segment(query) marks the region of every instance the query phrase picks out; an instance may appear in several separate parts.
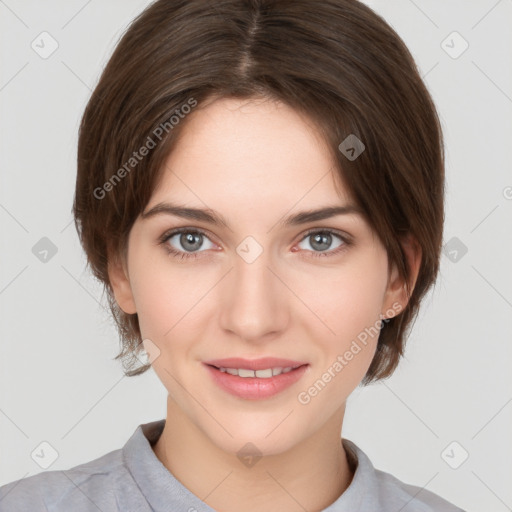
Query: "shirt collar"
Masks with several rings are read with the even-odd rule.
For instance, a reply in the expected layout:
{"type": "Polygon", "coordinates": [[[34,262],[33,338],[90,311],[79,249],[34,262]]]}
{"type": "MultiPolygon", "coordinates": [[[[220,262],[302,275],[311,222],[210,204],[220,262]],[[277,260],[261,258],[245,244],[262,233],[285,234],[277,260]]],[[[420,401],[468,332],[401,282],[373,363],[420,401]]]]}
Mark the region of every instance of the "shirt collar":
{"type": "MultiPolygon", "coordinates": [[[[172,510],[186,510],[195,508],[197,512],[216,512],[180,483],[159,460],[153,451],[152,447],[159,438],[165,425],[165,419],[139,425],[122,450],[124,462],[147,501],[156,512],[172,510]]],[[[371,462],[364,452],[350,440],[343,438],[342,442],[347,454],[349,463],[355,471],[350,485],[338,499],[321,512],[342,512],[347,511],[356,512],[362,510],[375,509],[379,506],[377,494],[378,484],[374,468],[371,462]]]]}

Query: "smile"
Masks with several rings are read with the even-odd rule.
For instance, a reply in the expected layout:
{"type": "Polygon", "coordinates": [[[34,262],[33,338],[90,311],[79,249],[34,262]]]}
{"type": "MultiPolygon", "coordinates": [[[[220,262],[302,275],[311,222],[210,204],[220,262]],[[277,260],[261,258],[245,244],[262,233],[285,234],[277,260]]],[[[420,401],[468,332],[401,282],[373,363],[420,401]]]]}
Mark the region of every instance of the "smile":
{"type": "Polygon", "coordinates": [[[216,387],[222,391],[245,400],[259,400],[271,398],[283,392],[291,387],[301,379],[309,367],[307,363],[296,366],[274,366],[265,368],[257,369],[217,366],[211,364],[203,363],[216,387]]]}
{"type": "Polygon", "coordinates": [[[292,371],[295,367],[291,367],[281,368],[283,367],[270,368],[259,370],[228,368],[221,367],[217,368],[222,372],[225,372],[231,375],[236,375],[243,378],[268,378],[292,371]]]}

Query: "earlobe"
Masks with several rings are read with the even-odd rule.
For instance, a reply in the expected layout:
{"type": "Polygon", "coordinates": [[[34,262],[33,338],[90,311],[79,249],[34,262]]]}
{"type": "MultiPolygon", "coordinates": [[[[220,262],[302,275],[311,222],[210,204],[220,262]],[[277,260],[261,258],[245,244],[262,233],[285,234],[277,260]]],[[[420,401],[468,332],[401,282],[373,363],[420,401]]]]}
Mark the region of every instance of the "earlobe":
{"type": "MultiPolygon", "coordinates": [[[[387,297],[384,302],[385,309],[382,313],[383,318],[390,318],[398,314],[405,309],[409,301],[409,297],[407,284],[404,279],[400,276],[396,264],[393,267],[386,292],[387,297]],[[390,310],[396,311],[390,315],[390,310]],[[398,303],[400,306],[398,310],[398,303]]],[[[414,289],[419,272],[422,256],[421,248],[412,235],[408,234],[402,240],[402,246],[410,268],[409,285],[409,293],[411,294],[414,289]]]]}
{"type": "Polygon", "coordinates": [[[132,314],[136,313],[136,308],[127,271],[119,258],[116,257],[109,260],[108,267],[108,273],[110,282],[116,301],[121,309],[128,314],[132,314]]]}

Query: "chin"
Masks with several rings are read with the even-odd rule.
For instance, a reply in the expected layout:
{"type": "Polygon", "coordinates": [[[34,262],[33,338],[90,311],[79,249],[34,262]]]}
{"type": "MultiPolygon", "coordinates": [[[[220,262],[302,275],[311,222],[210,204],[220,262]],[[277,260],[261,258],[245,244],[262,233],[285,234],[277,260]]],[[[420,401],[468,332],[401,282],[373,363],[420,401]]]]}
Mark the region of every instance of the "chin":
{"type": "Polygon", "coordinates": [[[266,414],[264,419],[261,412],[253,417],[248,413],[243,413],[230,421],[226,420],[222,424],[224,428],[219,427],[216,423],[214,430],[203,431],[217,447],[228,453],[239,456],[241,452],[253,450],[258,455],[275,455],[283,453],[291,449],[312,434],[313,424],[305,418],[298,418],[295,411],[291,407],[278,413],[266,414]],[[307,430],[301,430],[307,425],[307,430]],[[226,430],[232,435],[229,435],[226,430]]]}

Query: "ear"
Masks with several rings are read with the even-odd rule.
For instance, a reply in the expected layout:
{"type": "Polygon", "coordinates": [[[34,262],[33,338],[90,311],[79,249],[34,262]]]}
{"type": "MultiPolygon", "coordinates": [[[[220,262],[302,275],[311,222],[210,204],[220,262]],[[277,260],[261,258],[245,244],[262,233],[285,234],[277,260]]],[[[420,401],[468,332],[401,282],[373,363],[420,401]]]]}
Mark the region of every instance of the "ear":
{"type": "MultiPolygon", "coordinates": [[[[407,293],[406,281],[399,275],[396,264],[394,264],[388,280],[388,286],[386,290],[383,305],[382,318],[390,318],[405,310],[410,298],[407,293]],[[396,314],[389,315],[390,310],[395,310],[396,314]],[[400,309],[397,308],[399,303],[400,309]]],[[[415,286],[418,275],[422,257],[421,247],[416,240],[410,233],[401,238],[401,244],[408,262],[410,270],[409,287],[411,295],[415,286]]]]}
{"type": "Polygon", "coordinates": [[[134,298],[132,292],[128,273],[124,259],[117,255],[109,257],[108,268],[108,272],[110,283],[112,287],[116,301],[121,309],[128,314],[132,314],[136,313],[136,308],[134,298]]]}

